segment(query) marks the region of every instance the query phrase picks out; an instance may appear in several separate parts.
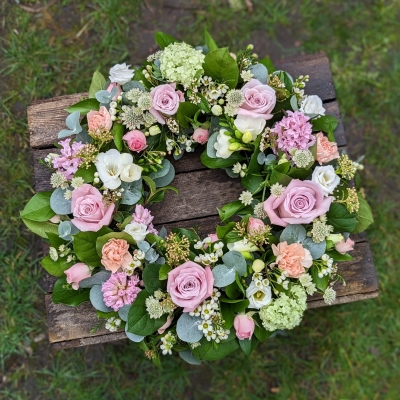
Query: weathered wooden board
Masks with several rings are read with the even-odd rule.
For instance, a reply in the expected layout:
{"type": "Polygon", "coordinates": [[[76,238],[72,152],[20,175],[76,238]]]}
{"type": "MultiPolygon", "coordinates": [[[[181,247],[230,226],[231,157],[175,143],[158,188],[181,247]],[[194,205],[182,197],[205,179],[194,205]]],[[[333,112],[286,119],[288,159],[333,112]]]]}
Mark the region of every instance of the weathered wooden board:
{"type": "MultiPolygon", "coordinates": [[[[186,155],[179,161],[172,160],[177,174],[173,184],[179,189],[179,197],[172,192],[167,194],[164,201],[151,207],[159,228],[163,225],[169,230],[175,227],[195,227],[201,236],[215,231],[216,224],[220,222],[216,208],[230,201],[237,199],[243,189],[237,180],[229,179],[224,171],[206,169],[200,161],[201,147],[195,153],[186,155]]],[[[47,283],[46,307],[48,312],[49,340],[58,348],[76,347],[122,339],[126,337],[124,332],[111,333],[102,328],[90,335],[90,331],[98,322],[95,311],[89,303],[85,303],[76,308],[54,304],[50,298],[55,278],[49,276],[47,283]]],[[[51,171],[38,163],[39,158],[43,158],[50,152],[58,152],[54,145],[57,139],[57,134],[65,125],[65,119],[68,114],[64,109],[86,97],[87,93],[82,93],[34,102],[28,109],[28,121],[30,133],[30,142],[33,149],[35,184],[36,191],[50,190],[49,180],[51,171]]],[[[346,146],[346,141],[343,124],[341,120],[328,59],[323,53],[303,56],[277,63],[278,68],[287,71],[293,76],[310,74],[310,80],[306,88],[306,94],[318,94],[324,102],[325,112],[338,118],[339,123],[334,135],[340,148],[346,146]]],[[[354,261],[339,264],[339,271],[347,281],[347,286],[336,284],[337,296],[336,304],[344,303],[378,296],[378,284],[370,250],[363,234],[353,237],[357,242],[353,255],[354,261]]],[[[308,307],[313,308],[325,305],[319,295],[309,299],[308,307]]]]}

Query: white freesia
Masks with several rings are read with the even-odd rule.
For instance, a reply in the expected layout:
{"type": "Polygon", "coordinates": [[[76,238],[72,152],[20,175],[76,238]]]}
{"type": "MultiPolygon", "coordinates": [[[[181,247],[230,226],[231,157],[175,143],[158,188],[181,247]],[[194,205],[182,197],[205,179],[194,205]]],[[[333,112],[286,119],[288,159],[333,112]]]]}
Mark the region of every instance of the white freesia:
{"type": "Polygon", "coordinates": [[[217,157],[225,159],[230,157],[233,152],[229,150],[230,141],[229,143],[230,136],[229,136],[225,134],[226,130],[225,129],[221,129],[219,134],[218,134],[216,143],[214,143],[214,147],[217,151],[216,150],[216,155],[217,157]]]}
{"type": "Polygon", "coordinates": [[[246,290],[246,296],[250,302],[249,307],[255,309],[260,309],[264,306],[268,305],[272,299],[271,286],[264,286],[258,287],[254,281],[252,281],[249,286],[246,290]]]}
{"type": "Polygon", "coordinates": [[[228,243],[227,246],[230,251],[249,252],[258,251],[259,249],[258,247],[253,244],[253,243],[246,240],[242,240],[232,243],[228,243]]]}
{"type": "Polygon", "coordinates": [[[243,134],[247,132],[250,132],[252,136],[252,140],[255,141],[257,137],[264,129],[266,124],[266,120],[262,118],[253,118],[241,115],[238,115],[235,120],[234,123],[237,129],[243,134]]]}
{"type": "Polygon", "coordinates": [[[131,223],[126,225],[124,231],[130,235],[132,236],[135,241],[143,241],[146,237],[147,234],[150,233],[147,229],[147,225],[135,222],[131,223]]]}
{"type": "Polygon", "coordinates": [[[315,95],[310,95],[308,96],[302,100],[300,107],[300,111],[308,115],[325,115],[325,109],[323,106],[322,101],[319,96],[315,95]]]}
{"type": "Polygon", "coordinates": [[[121,181],[130,182],[140,179],[142,169],[139,165],[133,164],[133,155],[126,153],[120,153],[115,149],[111,149],[104,153],[99,153],[95,165],[100,178],[104,184],[105,187],[112,190],[117,188],[121,185],[121,181]]]}
{"type": "Polygon", "coordinates": [[[322,166],[316,167],[312,175],[312,181],[318,184],[324,192],[324,196],[328,196],[332,194],[334,190],[340,182],[340,178],[335,172],[333,166],[329,165],[327,166],[322,166]]]}
{"type": "Polygon", "coordinates": [[[134,74],[134,70],[129,69],[130,65],[126,65],[126,63],[122,63],[124,64],[117,64],[112,67],[109,72],[109,78],[112,84],[113,83],[117,83],[121,85],[123,85],[133,79],[134,74]]]}

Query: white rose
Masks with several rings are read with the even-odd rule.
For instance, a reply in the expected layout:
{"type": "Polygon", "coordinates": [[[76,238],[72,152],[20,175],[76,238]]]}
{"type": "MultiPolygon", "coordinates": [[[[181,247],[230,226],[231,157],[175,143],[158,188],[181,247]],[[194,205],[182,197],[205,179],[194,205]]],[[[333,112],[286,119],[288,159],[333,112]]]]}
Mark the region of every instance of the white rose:
{"type": "Polygon", "coordinates": [[[233,152],[229,150],[230,141],[229,143],[230,136],[229,136],[225,134],[226,130],[221,128],[220,132],[217,137],[217,141],[218,142],[214,143],[214,148],[217,150],[216,155],[217,157],[225,159],[230,157],[233,152]]]}
{"type": "Polygon", "coordinates": [[[310,95],[305,98],[301,101],[300,111],[308,115],[325,115],[325,108],[323,107],[322,100],[316,95],[310,95]]]}
{"type": "Polygon", "coordinates": [[[100,178],[104,184],[105,187],[112,190],[117,188],[121,185],[121,181],[130,182],[140,179],[142,168],[134,164],[133,163],[133,155],[126,153],[120,153],[115,149],[111,149],[104,153],[99,153],[95,165],[100,178]]]}
{"type": "Polygon", "coordinates": [[[228,243],[227,246],[230,251],[249,252],[257,251],[260,249],[251,242],[242,240],[232,243],[228,243]]]}
{"type": "Polygon", "coordinates": [[[135,241],[143,241],[146,237],[147,234],[150,233],[147,229],[147,225],[135,222],[133,222],[127,225],[126,224],[124,231],[131,235],[135,241]]]}
{"type": "Polygon", "coordinates": [[[266,120],[262,118],[253,118],[241,115],[238,115],[235,120],[234,123],[237,129],[243,134],[250,132],[252,136],[252,140],[255,141],[257,137],[264,129],[266,124],[266,120]]]}
{"type": "Polygon", "coordinates": [[[250,303],[248,308],[260,309],[264,306],[268,305],[271,301],[272,297],[271,291],[271,287],[267,286],[257,287],[254,281],[252,281],[249,286],[246,290],[246,296],[250,303]]]}
{"type": "Polygon", "coordinates": [[[324,196],[328,196],[333,193],[334,190],[340,182],[340,178],[335,172],[334,168],[330,165],[326,166],[320,166],[316,167],[312,175],[312,181],[318,184],[324,192],[324,196]]]}
{"type": "Polygon", "coordinates": [[[124,64],[117,64],[110,69],[109,74],[109,78],[112,84],[113,83],[117,83],[121,85],[123,85],[133,79],[134,73],[134,71],[129,69],[130,65],[126,65],[126,63],[122,63],[124,64]]]}

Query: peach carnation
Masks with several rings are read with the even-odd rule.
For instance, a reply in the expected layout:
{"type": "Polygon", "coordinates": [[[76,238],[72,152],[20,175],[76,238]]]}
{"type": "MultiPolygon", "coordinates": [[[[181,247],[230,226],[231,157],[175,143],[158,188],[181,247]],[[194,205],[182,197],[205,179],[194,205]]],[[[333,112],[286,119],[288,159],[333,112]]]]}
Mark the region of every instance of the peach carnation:
{"type": "Polygon", "coordinates": [[[316,136],[317,144],[317,148],[316,159],[319,163],[321,165],[339,157],[337,145],[335,142],[330,142],[327,137],[324,136],[322,132],[318,132],[316,136]]]}
{"type": "Polygon", "coordinates": [[[277,265],[279,269],[286,272],[287,276],[293,278],[297,278],[305,272],[305,268],[311,267],[312,263],[312,258],[311,253],[300,244],[299,243],[295,243],[288,245],[286,241],[278,244],[277,246],[273,244],[272,245],[273,254],[277,257],[274,265],[277,265]]]}
{"type": "Polygon", "coordinates": [[[101,262],[105,267],[106,269],[111,271],[114,273],[120,268],[124,269],[128,267],[133,260],[132,256],[129,252],[129,245],[126,240],[122,239],[114,239],[112,238],[103,246],[102,251],[102,257],[101,262]]]}

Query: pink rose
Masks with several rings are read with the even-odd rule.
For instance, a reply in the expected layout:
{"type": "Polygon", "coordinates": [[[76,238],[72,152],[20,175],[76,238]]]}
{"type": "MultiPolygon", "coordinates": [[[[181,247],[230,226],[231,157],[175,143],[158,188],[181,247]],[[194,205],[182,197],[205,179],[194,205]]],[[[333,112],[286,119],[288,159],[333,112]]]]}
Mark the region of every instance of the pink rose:
{"type": "Polygon", "coordinates": [[[306,249],[299,243],[295,243],[288,245],[286,241],[278,244],[278,246],[272,244],[273,254],[277,257],[275,263],[270,265],[277,265],[279,269],[287,272],[287,276],[293,278],[297,278],[305,272],[305,268],[311,267],[313,261],[311,254],[308,249],[306,249]]]}
{"type": "Polygon", "coordinates": [[[102,257],[101,262],[105,267],[106,269],[111,271],[114,273],[120,268],[125,269],[130,265],[133,260],[132,256],[129,252],[129,245],[126,240],[122,239],[113,239],[109,239],[102,249],[102,257]]]}
{"type": "Polygon", "coordinates": [[[66,275],[66,279],[67,283],[71,284],[73,285],[71,285],[74,290],[78,290],[79,288],[79,282],[84,279],[88,278],[91,276],[91,272],[89,267],[86,264],[82,263],[76,263],[66,270],[64,272],[66,275]]]}
{"type": "Polygon", "coordinates": [[[173,320],[173,317],[168,316],[167,319],[167,320],[164,325],[160,327],[157,331],[160,335],[164,333],[166,329],[170,326],[173,320]]]}
{"type": "Polygon", "coordinates": [[[147,147],[146,141],[146,137],[141,131],[137,130],[132,130],[124,135],[123,138],[127,143],[128,146],[131,151],[139,152],[143,150],[147,147]]]}
{"type": "Polygon", "coordinates": [[[121,96],[122,90],[120,85],[114,82],[109,85],[106,90],[110,93],[114,87],[117,87],[117,91],[115,95],[113,96],[112,100],[115,102],[120,94],[121,96]]]}
{"type": "Polygon", "coordinates": [[[60,223],[61,219],[60,220],[60,215],[57,214],[55,215],[51,218],[50,219],[49,221],[56,224],[60,223]]]}
{"type": "Polygon", "coordinates": [[[168,273],[167,290],[170,294],[173,302],[177,305],[184,308],[183,312],[192,312],[202,301],[211,296],[213,288],[214,279],[211,270],[209,266],[203,267],[191,261],[188,261],[183,264],[175,268],[168,273]]]}
{"type": "Polygon", "coordinates": [[[324,193],[320,186],[316,183],[308,180],[304,181],[294,178],[286,188],[282,195],[278,197],[270,196],[264,203],[264,209],[270,219],[272,224],[285,227],[290,224],[306,224],[311,222],[317,217],[324,214],[328,211],[333,198],[332,196],[324,197],[324,193]]]}
{"type": "Polygon", "coordinates": [[[317,144],[317,148],[316,159],[321,166],[323,163],[327,163],[332,160],[340,157],[338,151],[337,144],[329,141],[327,137],[324,136],[322,132],[318,132],[316,136],[317,144]]]}
{"type": "Polygon", "coordinates": [[[205,129],[199,128],[198,128],[194,131],[193,136],[193,140],[197,142],[197,143],[204,144],[208,141],[209,135],[209,131],[205,129]]]}
{"type": "Polygon", "coordinates": [[[160,85],[152,89],[150,93],[153,101],[153,107],[149,111],[156,119],[160,124],[165,124],[165,117],[161,114],[170,115],[175,115],[179,107],[179,103],[184,101],[184,94],[180,91],[175,91],[176,83],[173,84],[168,84],[160,85]]]}
{"type": "Polygon", "coordinates": [[[243,86],[241,90],[244,96],[244,103],[239,108],[238,115],[254,118],[262,118],[265,120],[270,120],[273,116],[271,113],[275,106],[276,100],[275,90],[268,85],[262,83],[256,79],[252,79],[243,86]]]}
{"type": "Polygon", "coordinates": [[[109,112],[105,106],[100,106],[99,111],[95,111],[93,110],[89,111],[87,115],[88,125],[89,131],[95,131],[102,128],[103,129],[110,130],[112,127],[112,121],[111,116],[109,112]]]}
{"type": "Polygon", "coordinates": [[[250,233],[253,231],[259,231],[260,229],[265,227],[265,226],[264,222],[260,219],[251,217],[249,220],[247,228],[248,232],[250,233]]]}
{"type": "Polygon", "coordinates": [[[255,326],[254,320],[250,317],[246,315],[242,314],[238,315],[236,315],[234,321],[234,327],[236,331],[236,335],[239,340],[250,339],[251,339],[254,332],[255,326]]]}
{"type": "Polygon", "coordinates": [[[348,238],[345,242],[344,238],[343,240],[335,244],[335,248],[340,254],[344,254],[349,251],[354,250],[354,247],[353,247],[355,243],[352,239],[348,238]]]}
{"type": "Polygon", "coordinates": [[[72,201],[71,203],[72,213],[74,217],[71,221],[76,227],[82,231],[91,231],[96,232],[104,226],[106,226],[110,224],[115,206],[114,203],[108,206],[105,206],[101,193],[94,187],[89,184],[84,184],[72,192],[72,201]]]}
{"type": "Polygon", "coordinates": [[[219,240],[218,235],[215,233],[211,233],[213,234],[210,234],[207,236],[211,238],[211,242],[213,243],[219,240]]]}

